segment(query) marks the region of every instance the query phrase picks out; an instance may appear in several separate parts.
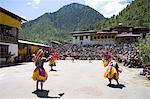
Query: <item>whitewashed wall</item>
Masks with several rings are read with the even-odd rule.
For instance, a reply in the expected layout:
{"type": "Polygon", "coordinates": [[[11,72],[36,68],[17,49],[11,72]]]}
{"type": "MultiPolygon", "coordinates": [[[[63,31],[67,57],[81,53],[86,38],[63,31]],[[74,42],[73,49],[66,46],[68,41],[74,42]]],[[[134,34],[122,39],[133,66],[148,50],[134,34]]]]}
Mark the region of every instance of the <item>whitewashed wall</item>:
{"type": "Polygon", "coordinates": [[[8,45],[8,52],[12,52],[10,53],[14,54],[13,58],[14,57],[18,56],[18,44],[5,43],[1,42],[0,43],[0,44],[4,45],[8,45]]]}
{"type": "Polygon", "coordinates": [[[86,36],[83,36],[83,40],[80,40],[80,35],[79,37],[78,35],[76,40],[74,36],[73,39],[73,44],[77,44],[80,45],[82,41],[83,46],[84,45],[87,44],[91,44],[90,36],[89,35],[87,39],[86,36]]]}
{"type": "Polygon", "coordinates": [[[90,44],[91,44],[90,36],[89,35],[87,39],[85,35],[83,38],[84,40],[83,41],[83,45],[90,44]]]}

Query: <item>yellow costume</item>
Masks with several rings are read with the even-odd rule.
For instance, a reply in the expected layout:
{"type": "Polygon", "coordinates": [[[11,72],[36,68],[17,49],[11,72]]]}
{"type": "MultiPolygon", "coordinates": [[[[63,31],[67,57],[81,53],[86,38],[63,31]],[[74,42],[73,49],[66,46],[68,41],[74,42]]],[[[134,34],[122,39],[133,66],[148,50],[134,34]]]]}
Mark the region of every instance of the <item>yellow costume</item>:
{"type": "Polygon", "coordinates": [[[52,57],[49,61],[49,66],[56,66],[55,61],[52,57]]]}
{"type": "Polygon", "coordinates": [[[115,67],[111,66],[107,66],[106,69],[105,73],[104,74],[105,79],[106,78],[115,79],[119,79],[119,73],[117,72],[115,67]]]}
{"type": "Polygon", "coordinates": [[[43,81],[47,80],[48,75],[44,68],[41,68],[37,67],[34,71],[32,77],[32,78],[35,82],[36,80],[43,81]]]}

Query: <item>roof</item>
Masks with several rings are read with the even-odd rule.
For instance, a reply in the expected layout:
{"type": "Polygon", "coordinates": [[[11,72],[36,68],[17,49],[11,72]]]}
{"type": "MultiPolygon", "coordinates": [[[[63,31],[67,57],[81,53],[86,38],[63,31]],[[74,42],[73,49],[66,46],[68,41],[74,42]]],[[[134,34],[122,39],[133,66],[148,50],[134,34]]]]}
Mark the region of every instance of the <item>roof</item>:
{"type": "Polygon", "coordinates": [[[134,29],[147,29],[149,28],[143,27],[134,27],[134,29]]]}
{"type": "Polygon", "coordinates": [[[2,12],[16,19],[20,21],[23,20],[23,21],[27,21],[27,20],[11,12],[1,7],[0,8],[0,12],[2,12]]]}
{"type": "Polygon", "coordinates": [[[115,31],[107,32],[102,31],[104,32],[97,32],[97,34],[117,34],[119,32],[115,31]]]}
{"type": "Polygon", "coordinates": [[[142,31],[145,31],[149,32],[150,30],[149,28],[143,27],[134,27],[134,32],[135,30],[140,31],[138,30],[142,31]]]}
{"type": "Polygon", "coordinates": [[[98,31],[96,30],[90,30],[88,31],[75,31],[70,33],[75,34],[79,34],[90,33],[94,33],[98,31]]]}
{"type": "Polygon", "coordinates": [[[120,25],[115,27],[112,29],[123,28],[135,28],[131,26],[126,26],[120,25]]]}
{"type": "Polygon", "coordinates": [[[34,45],[45,47],[51,47],[49,45],[38,43],[27,41],[22,40],[18,40],[19,43],[29,44],[34,45]]]}
{"type": "Polygon", "coordinates": [[[117,37],[140,37],[142,35],[138,34],[133,34],[130,33],[126,34],[117,34],[116,38],[117,37]]]}

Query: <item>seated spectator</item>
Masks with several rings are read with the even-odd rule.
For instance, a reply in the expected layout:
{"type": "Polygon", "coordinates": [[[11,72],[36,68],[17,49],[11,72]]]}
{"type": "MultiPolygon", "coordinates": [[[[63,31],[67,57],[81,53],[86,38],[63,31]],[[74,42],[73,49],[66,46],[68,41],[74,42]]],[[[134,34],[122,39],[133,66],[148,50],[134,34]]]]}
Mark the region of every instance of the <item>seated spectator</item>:
{"type": "Polygon", "coordinates": [[[8,65],[10,65],[14,63],[13,57],[11,56],[15,55],[13,53],[12,55],[10,51],[7,56],[6,63],[8,65]]]}
{"type": "Polygon", "coordinates": [[[150,65],[145,65],[143,69],[140,73],[140,75],[142,75],[146,77],[146,79],[147,77],[149,81],[150,79],[150,65]]]}

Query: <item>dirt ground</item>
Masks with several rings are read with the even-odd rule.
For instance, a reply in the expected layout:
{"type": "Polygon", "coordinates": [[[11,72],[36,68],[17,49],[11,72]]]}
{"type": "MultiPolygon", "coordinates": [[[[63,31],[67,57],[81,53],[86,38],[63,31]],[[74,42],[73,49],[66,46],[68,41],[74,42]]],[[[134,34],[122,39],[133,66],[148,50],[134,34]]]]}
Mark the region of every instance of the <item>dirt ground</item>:
{"type": "MultiPolygon", "coordinates": [[[[44,91],[41,91],[35,92],[35,86],[36,82],[31,79],[32,74],[35,67],[33,63],[33,62],[26,63],[22,63],[22,65],[19,65],[10,67],[0,68],[0,99],[36,99],[40,98],[63,99],[148,99],[150,96],[150,81],[147,81],[145,78],[138,75],[139,71],[139,69],[134,69],[130,68],[122,67],[123,71],[120,75],[119,83],[122,85],[118,86],[115,85],[112,87],[107,86],[108,82],[109,83],[107,79],[103,77],[104,71],[104,69],[102,61],[94,60],[90,63],[87,61],[75,60],[75,64],[74,62],[73,64],[71,60],[61,60],[56,62],[56,67],[53,68],[58,71],[50,71],[49,72],[50,68],[46,62],[44,66],[49,75],[47,80],[44,84],[44,91]],[[60,97],[61,95],[62,93],[62,97],[60,97]]],[[[115,80],[111,83],[116,84],[115,80]]]]}

